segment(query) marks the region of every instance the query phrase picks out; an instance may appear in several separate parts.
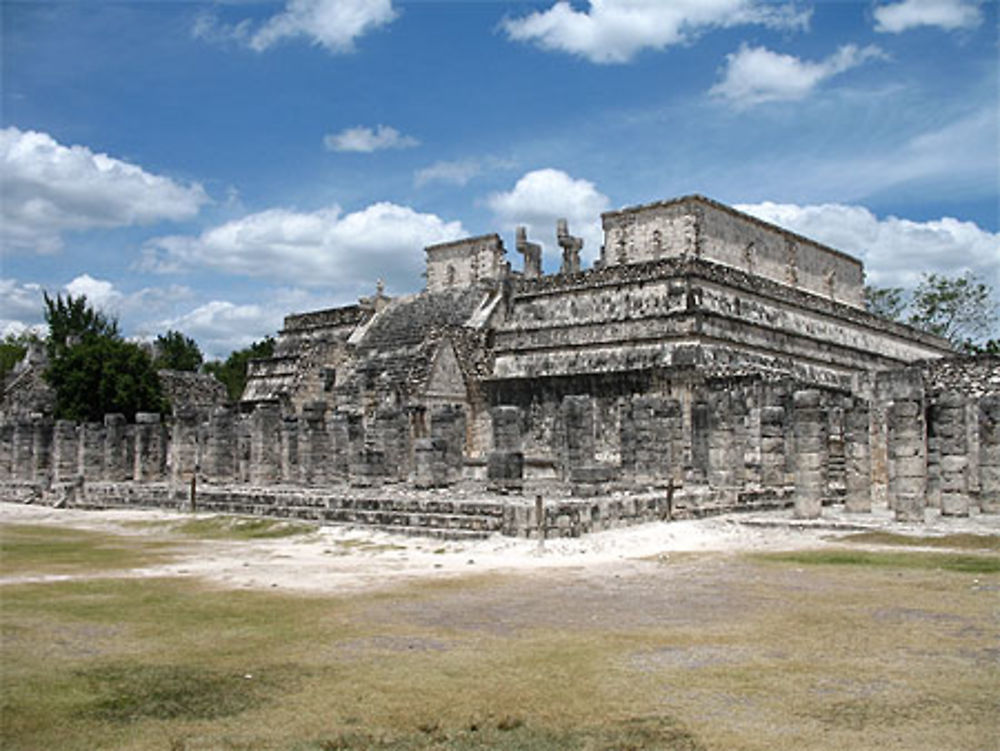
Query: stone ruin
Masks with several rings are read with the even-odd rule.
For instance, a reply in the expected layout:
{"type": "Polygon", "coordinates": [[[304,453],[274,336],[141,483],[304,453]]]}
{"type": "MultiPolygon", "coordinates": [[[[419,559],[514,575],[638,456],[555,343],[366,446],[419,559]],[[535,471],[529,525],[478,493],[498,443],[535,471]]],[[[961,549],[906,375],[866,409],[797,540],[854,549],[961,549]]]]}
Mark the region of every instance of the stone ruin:
{"type": "Polygon", "coordinates": [[[861,514],[888,505],[899,520],[922,521],[928,506],[947,516],[1000,512],[1000,359],[957,357],[945,340],[865,312],[862,263],[838,251],[696,195],[603,214],[604,244],[592,269],[581,268],[582,241],[560,220],[555,238],[563,257],[558,274],[544,274],[541,247],[518,228],[515,247],[524,258],[523,271],[511,270],[502,239],[495,233],[426,248],[426,290],[390,299],[381,287],[357,304],[286,317],[273,357],[252,361],[243,398],[236,405],[184,406],[167,419],[141,413],[130,426],[118,414],[100,424],[75,425],[36,414],[7,419],[0,427],[0,476],[7,497],[56,497],[60,502],[95,505],[138,503],[293,516],[452,536],[488,534],[575,535],[620,524],[746,509],[791,508],[796,517],[815,518],[832,502],[861,514]]]}

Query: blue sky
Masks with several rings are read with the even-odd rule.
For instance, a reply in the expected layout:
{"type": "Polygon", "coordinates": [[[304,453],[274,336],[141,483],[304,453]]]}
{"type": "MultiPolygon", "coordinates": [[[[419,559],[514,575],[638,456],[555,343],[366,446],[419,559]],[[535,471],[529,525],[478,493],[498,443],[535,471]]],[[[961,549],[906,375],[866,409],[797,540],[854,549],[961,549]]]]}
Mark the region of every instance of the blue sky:
{"type": "Polygon", "coordinates": [[[954,274],[970,269],[1000,290],[1000,155],[997,3],[966,0],[767,2],[760,0],[609,0],[585,2],[290,0],[283,2],[21,2],[2,0],[2,248],[0,258],[0,334],[40,323],[41,291],[81,293],[119,317],[124,333],[145,338],[175,328],[196,339],[209,356],[220,356],[278,330],[285,314],[353,302],[383,278],[391,295],[420,290],[424,245],[472,234],[500,231],[516,268],[512,229],[520,223],[547,248],[546,267],[554,270],[554,220],[566,216],[591,260],[600,249],[600,211],[698,192],[726,202],[863,258],[872,284],[912,286],[924,271],[954,274]]]}

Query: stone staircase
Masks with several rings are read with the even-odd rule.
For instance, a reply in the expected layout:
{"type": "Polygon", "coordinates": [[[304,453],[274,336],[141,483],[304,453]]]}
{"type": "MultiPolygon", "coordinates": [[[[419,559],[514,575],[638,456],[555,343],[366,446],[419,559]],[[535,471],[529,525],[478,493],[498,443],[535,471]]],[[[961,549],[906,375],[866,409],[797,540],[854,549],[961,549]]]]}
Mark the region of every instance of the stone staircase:
{"type": "MultiPolygon", "coordinates": [[[[504,529],[504,504],[487,500],[451,500],[422,497],[407,497],[403,494],[374,495],[370,492],[360,493],[345,488],[340,492],[273,487],[265,488],[198,486],[195,498],[195,511],[249,515],[373,528],[398,534],[446,539],[483,539],[504,529]]],[[[149,507],[190,509],[188,488],[171,490],[168,483],[144,484],[122,483],[89,483],[82,498],[75,499],[74,507],[105,508],[149,507]]]]}

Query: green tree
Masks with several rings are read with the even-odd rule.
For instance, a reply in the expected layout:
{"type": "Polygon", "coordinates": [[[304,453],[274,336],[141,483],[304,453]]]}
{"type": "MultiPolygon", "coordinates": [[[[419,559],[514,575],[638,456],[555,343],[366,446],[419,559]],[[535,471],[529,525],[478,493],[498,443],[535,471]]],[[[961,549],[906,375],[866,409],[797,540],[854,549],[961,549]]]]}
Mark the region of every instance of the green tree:
{"type": "Polygon", "coordinates": [[[268,335],[264,340],[252,343],[249,347],[232,352],[224,362],[212,361],[205,364],[204,370],[213,375],[226,386],[230,399],[237,402],[241,397],[246,384],[248,365],[251,359],[271,357],[274,352],[275,340],[268,335]]]}
{"type": "Polygon", "coordinates": [[[177,331],[169,330],[166,334],[158,336],[154,344],[155,355],[153,364],[156,369],[165,369],[187,371],[197,371],[203,361],[202,352],[194,340],[177,331]]]}
{"type": "Polygon", "coordinates": [[[881,288],[870,285],[865,285],[864,290],[866,308],[869,312],[891,320],[901,320],[906,307],[905,289],[901,288],[881,288]]]}
{"type": "Polygon", "coordinates": [[[55,417],[80,421],[101,420],[106,413],[122,412],[130,422],[138,411],[165,412],[168,408],[149,355],[139,346],[121,339],[116,320],[95,309],[87,303],[85,296],[63,298],[59,294],[54,300],[45,294],[45,316],[50,332],[46,345],[50,360],[44,376],[55,392],[55,417]]]}
{"type": "Polygon", "coordinates": [[[54,300],[47,292],[43,292],[45,307],[45,319],[49,329],[46,346],[49,357],[55,357],[70,347],[87,339],[105,337],[117,338],[119,334],[117,320],[90,306],[85,295],[74,297],[68,293],[65,299],[59,293],[54,300]]]}
{"type": "Polygon", "coordinates": [[[40,342],[40,338],[32,332],[23,332],[19,334],[8,334],[0,342],[0,385],[2,385],[12,370],[23,358],[27,352],[29,345],[33,342],[40,342]]]}
{"type": "Polygon", "coordinates": [[[957,277],[948,277],[935,274],[924,274],[923,279],[913,292],[908,307],[910,324],[948,339],[956,348],[973,349],[996,332],[998,318],[992,289],[970,272],[957,277]]]}

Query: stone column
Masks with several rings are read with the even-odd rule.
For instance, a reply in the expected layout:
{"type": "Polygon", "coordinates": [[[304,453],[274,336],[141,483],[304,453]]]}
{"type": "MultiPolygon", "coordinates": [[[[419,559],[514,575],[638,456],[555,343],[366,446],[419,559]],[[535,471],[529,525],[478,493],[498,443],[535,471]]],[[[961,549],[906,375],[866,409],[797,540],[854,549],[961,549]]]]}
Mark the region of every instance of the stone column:
{"type": "Polygon", "coordinates": [[[447,470],[444,460],[444,449],[443,442],[438,439],[421,438],[414,441],[414,458],[413,483],[416,488],[425,489],[446,486],[447,470]]]}
{"type": "Polygon", "coordinates": [[[702,393],[697,393],[693,396],[690,408],[690,463],[688,469],[687,481],[693,484],[702,484],[707,482],[709,463],[709,407],[706,396],[702,393]]]}
{"type": "Polygon", "coordinates": [[[5,481],[13,478],[12,460],[13,454],[13,443],[14,425],[3,419],[0,423],[0,481],[5,481]]]}
{"type": "Polygon", "coordinates": [[[138,482],[156,482],[164,479],[165,470],[166,448],[164,437],[164,427],[161,421],[161,417],[159,413],[137,412],[135,420],[135,446],[133,479],[138,482]]]}
{"type": "Polygon", "coordinates": [[[925,417],[926,421],[926,506],[941,509],[941,442],[938,434],[938,430],[942,423],[939,413],[940,408],[936,398],[928,404],[925,417]]]}
{"type": "Polygon", "coordinates": [[[821,391],[814,389],[795,391],[793,398],[793,416],[795,451],[795,481],[794,514],[795,518],[818,518],[821,514],[823,495],[826,485],[826,475],[827,419],[823,409],[821,391]]]}
{"type": "Polygon", "coordinates": [[[448,484],[459,481],[462,477],[464,464],[466,428],[464,411],[460,407],[449,405],[433,409],[430,416],[430,430],[432,439],[442,441],[444,453],[443,457],[446,467],[448,484]]]}
{"type": "Polygon", "coordinates": [[[491,489],[501,492],[519,491],[523,488],[524,470],[523,437],[523,411],[517,406],[502,405],[493,408],[491,412],[494,450],[488,455],[488,482],[491,489]]]}
{"type": "Polygon", "coordinates": [[[888,494],[889,506],[894,509],[897,521],[923,522],[925,517],[926,471],[925,437],[922,400],[899,398],[887,407],[888,473],[889,477],[888,494]]]}
{"type": "Polygon", "coordinates": [[[170,445],[171,465],[171,481],[177,491],[186,492],[197,470],[199,459],[198,435],[199,421],[197,411],[191,408],[185,408],[175,412],[170,445]]]}
{"type": "Polygon", "coordinates": [[[734,416],[730,396],[727,389],[716,389],[709,394],[708,407],[709,411],[708,454],[708,483],[713,488],[730,488],[734,486],[737,473],[736,460],[736,453],[734,449],[734,416]]]}
{"type": "Polygon", "coordinates": [[[995,514],[1000,513],[1000,394],[982,397],[979,401],[979,469],[980,489],[979,498],[980,508],[983,513],[995,514]]]}
{"type": "Polygon", "coordinates": [[[860,398],[856,398],[851,401],[844,414],[845,489],[846,487],[845,509],[850,512],[868,513],[872,511],[871,481],[870,428],[870,413],[868,401],[860,398]]]}
{"type": "Polygon", "coordinates": [[[73,481],[79,472],[79,451],[77,426],[74,421],[66,420],[59,420],[55,423],[53,439],[53,481],[61,483],[73,481]]]}
{"type": "Polygon", "coordinates": [[[52,479],[52,460],[54,427],[51,418],[44,416],[36,416],[32,421],[32,482],[46,487],[50,486],[52,479]]]}
{"type": "Polygon", "coordinates": [[[406,479],[409,475],[409,469],[408,420],[402,411],[394,408],[383,408],[378,410],[375,417],[376,441],[377,446],[384,453],[386,470],[390,479],[401,481],[406,479]]]}
{"type": "Polygon", "coordinates": [[[300,482],[298,426],[299,422],[295,415],[285,415],[281,423],[281,453],[280,457],[281,471],[281,482],[287,484],[296,484],[300,482]]]}
{"type": "Polygon", "coordinates": [[[825,497],[833,499],[842,498],[846,492],[846,465],[844,427],[845,397],[833,395],[827,395],[826,399],[827,427],[827,471],[825,497]]]}
{"type": "Polygon", "coordinates": [[[969,510],[968,465],[969,461],[966,421],[966,400],[962,395],[954,393],[946,393],[938,396],[935,410],[937,422],[935,432],[937,436],[939,455],[940,510],[943,516],[968,516],[969,510]]]}
{"type": "Polygon", "coordinates": [[[787,417],[784,402],[784,393],[768,388],[765,393],[765,401],[760,411],[761,482],[763,486],[769,488],[783,488],[786,484],[786,456],[785,433],[787,417]]]}
{"type": "Polygon", "coordinates": [[[80,426],[78,465],[80,473],[87,482],[98,481],[104,478],[105,438],[104,424],[97,422],[87,422],[80,426]]]}
{"type": "Polygon", "coordinates": [[[328,428],[330,432],[333,455],[332,460],[332,469],[334,477],[341,482],[345,482],[349,480],[351,458],[350,430],[348,413],[338,409],[330,417],[328,428]]]}
{"type": "Polygon", "coordinates": [[[204,458],[202,462],[202,470],[209,482],[216,484],[226,484],[233,483],[236,477],[237,440],[235,426],[234,409],[228,405],[221,405],[212,409],[209,415],[207,443],[204,448],[204,458]]]}
{"type": "Polygon", "coordinates": [[[562,412],[564,428],[563,459],[564,472],[567,479],[574,468],[593,465],[595,452],[593,402],[589,395],[570,395],[564,397],[562,403],[562,412]]]}
{"type": "Polygon", "coordinates": [[[250,434],[249,482],[256,486],[274,485],[280,479],[280,422],[281,418],[279,405],[275,402],[262,402],[257,404],[251,417],[250,434]]]}
{"type": "Polygon", "coordinates": [[[326,403],[321,401],[315,401],[303,405],[300,422],[299,459],[300,477],[301,483],[308,486],[322,486],[327,484],[327,473],[330,462],[330,440],[326,430],[326,403]]]}
{"type": "Polygon", "coordinates": [[[11,479],[22,481],[30,481],[32,477],[33,465],[32,453],[33,441],[33,431],[30,419],[26,417],[19,417],[15,423],[12,433],[11,462],[11,479]]]}
{"type": "Polygon", "coordinates": [[[104,480],[118,482],[132,479],[134,469],[130,461],[128,461],[129,453],[127,447],[127,429],[125,417],[119,413],[106,414],[104,419],[105,431],[104,458],[104,480]]]}

